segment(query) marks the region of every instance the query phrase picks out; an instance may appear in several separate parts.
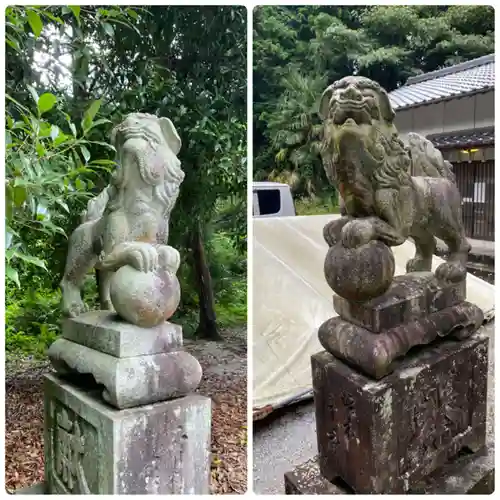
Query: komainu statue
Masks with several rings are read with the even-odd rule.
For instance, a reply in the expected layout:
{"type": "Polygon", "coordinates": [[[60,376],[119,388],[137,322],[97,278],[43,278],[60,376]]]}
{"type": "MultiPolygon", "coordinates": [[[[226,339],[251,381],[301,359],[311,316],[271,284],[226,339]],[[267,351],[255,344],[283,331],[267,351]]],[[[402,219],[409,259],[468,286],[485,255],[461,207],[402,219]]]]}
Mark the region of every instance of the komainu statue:
{"type": "Polygon", "coordinates": [[[179,252],[167,244],[170,215],[175,204],[184,175],[177,155],[181,147],[181,140],[172,122],[167,118],[159,118],[150,114],[134,113],[128,115],[124,121],[112,131],[111,141],[117,152],[116,161],[117,167],[108,186],[95,198],[89,201],[82,224],[71,235],[65,271],[61,284],[64,313],[73,318],[87,310],[81,296],[81,289],[86,275],[94,266],[101,271],[100,290],[102,309],[115,309],[124,319],[141,326],[153,326],[167,319],[175,311],[180,299],[180,290],[176,275],[180,262],[179,252]]]}
{"type": "Polygon", "coordinates": [[[390,247],[400,245],[410,237],[415,241],[416,256],[407,263],[407,272],[430,271],[437,237],[442,238],[449,248],[449,259],[436,269],[436,278],[449,282],[458,282],[465,278],[467,260],[470,246],[465,236],[461,215],[461,198],[449,164],[427,139],[415,133],[409,134],[407,146],[403,143],[394,125],[395,115],[386,92],[379,84],[367,78],[350,75],[330,85],[323,93],[320,105],[320,114],[324,123],[324,135],[322,143],[322,156],[327,176],[338,188],[344,202],[346,216],[327,225],[324,231],[325,239],[330,247],[340,240],[345,248],[356,248],[371,241],[379,241],[390,247]]]}

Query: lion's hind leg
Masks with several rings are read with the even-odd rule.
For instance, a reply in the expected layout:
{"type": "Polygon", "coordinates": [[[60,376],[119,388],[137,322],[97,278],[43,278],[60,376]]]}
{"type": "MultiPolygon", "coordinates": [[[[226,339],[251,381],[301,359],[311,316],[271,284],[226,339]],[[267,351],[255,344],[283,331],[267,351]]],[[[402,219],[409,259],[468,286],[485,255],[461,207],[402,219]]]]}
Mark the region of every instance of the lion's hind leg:
{"type": "Polygon", "coordinates": [[[416,231],[412,231],[411,235],[414,241],[416,249],[415,257],[408,261],[406,267],[407,273],[416,272],[431,271],[433,257],[436,245],[436,240],[432,234],[424,229],[420,229],[416,231]]]}
{"type": "Polygon", "coordinates": [[[449,255],[446,262],[442,263],[436,270],[436,276],[441,280],[453,282],[458,282],[465,279],[467,271],[467,263],[468,257],[471,247],[465,235],[465,232],[460,221],[456,220],[443,225],[440,229],[440,233],[437,236],[441,237],[448,247],[449,251],[449,255]]]}
{"type": "Polygon", "coordinates": [[[99,292],[100,306],[102,310],[114,311],[110,296],[110,281],[114,272],[102,269],[101,268],[100,273],[99,292]]]}

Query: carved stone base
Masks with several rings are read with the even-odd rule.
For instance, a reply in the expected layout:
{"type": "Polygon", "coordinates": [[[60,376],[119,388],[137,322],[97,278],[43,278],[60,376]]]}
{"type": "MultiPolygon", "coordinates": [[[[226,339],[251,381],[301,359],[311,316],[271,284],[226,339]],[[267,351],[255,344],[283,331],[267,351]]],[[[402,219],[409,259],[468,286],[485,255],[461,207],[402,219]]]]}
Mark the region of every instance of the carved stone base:
{"type": "Polygon", "coordinates": [[[98,391],[78,388],[55,375],[46,375],[45,380],[45,481],[47,493],[52,494],[209,494],[211,406],[210,399],[196,395],[192,395],[169,401],[127,410],[117,410],[102,402],[98,391]]]}
{"type": "Polygon", "coordinates": [[[429,344],[437,338],[449,336],[461,339],[467,338],[482,325],[484,317],[481,309],[475,305],[468,302],[462,302],[453,306],[418,318],[411,322],[402,324],[379,333],[374,333],[360,326],[337,317],[331,318],[322,324],[318,331],[318,337],[321,344],[328,352],[358,368],[376,379],[386,376],[394,369],[396,359],[404,355],[414,346],[429,344]]]}
{"type": "Polygon", "coordinates": [[[353,323],[372,332],[377,333],[409,322],[463,302],[466,298],[466,280],[456,283],[448,283],[444,284],[438,281],[432,272],[416,272],[395,277],[388,291],[382,295],[366,302],[350,302],[335,294],[333,300],[334,309],[343,320],[353,323]]]}
{"type": "MultiPolygon", "coordinates": [[[[486,495],[494,492],[494,480],[495,472],[493,442],[488,447],[474,454],[468,454],[451,461],[414,486],[408,493],[413,494],[434,494],[438,495],[471,494],[479,494],[486,495]]],[[[340,481],[333,483],[327,480],[321,475],[317,458],[314,458],[297,467],[293,471],[285,473],[285,493],[289,495],[342,495],[355,493],[346,484],[340,481]]]]}
{"type": "Polygon", "coordinates": [[[194,391],[201,381],[202,371],[200,364],[192,355],[184,351],[179,351],[141,356],[121,358],[111,356],[64,339],[58,339],[51,346],[48,352],[48,356],[55,370],[61,375],[72,376],[75,382],[79,375],[91,375],[97,383],[103,386],[102,397],[105,401],[119,409],[130,408],[182,396],[194,391]]]}
{"type": "Polygon", "coordinates": [[[404,493],[465,448],[478,452],[485,444],[486,422],[486,401],[488,362],[488,336],[478,331],[471,338],[460,342],[445,340],[424,347],[405,357],[391,374],[377,382],[354,370],[327,352],[312,355],[312,365],[320,471],[328,481],[333,482],[339,478],[357,493],[368,494],[404,493]]]}
{"type": "Polygon", "coordinates": [[[114,314],[104,311],[95,311],[64,321],[62,338],[55,341],[48,350],[48,356],[57,373],[67,376],[91,375],[97,383],[103,386],[102,398],[117,408],[123,409],[170,399],[186,395],[198,388],[202,375],[202,370],[198,361],[190,354],[182,350],[182,327],[166,322],[154,328],[144,328],[124,322],[114,314]]]}

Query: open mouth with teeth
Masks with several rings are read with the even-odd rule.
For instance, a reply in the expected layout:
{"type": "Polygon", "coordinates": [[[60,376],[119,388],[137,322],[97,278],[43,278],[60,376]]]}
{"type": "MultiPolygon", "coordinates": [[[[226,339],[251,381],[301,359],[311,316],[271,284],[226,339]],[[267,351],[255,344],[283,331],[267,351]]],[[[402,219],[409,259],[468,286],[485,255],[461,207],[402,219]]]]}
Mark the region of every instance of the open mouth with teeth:
{"type": "Polygon", "coordinates": [[[353,126],[358,125],[371,124],[372,118],[369,107],[366,101],[342,100],[338,100],[333,117],[334,124],[338,125],[353,126]]]}

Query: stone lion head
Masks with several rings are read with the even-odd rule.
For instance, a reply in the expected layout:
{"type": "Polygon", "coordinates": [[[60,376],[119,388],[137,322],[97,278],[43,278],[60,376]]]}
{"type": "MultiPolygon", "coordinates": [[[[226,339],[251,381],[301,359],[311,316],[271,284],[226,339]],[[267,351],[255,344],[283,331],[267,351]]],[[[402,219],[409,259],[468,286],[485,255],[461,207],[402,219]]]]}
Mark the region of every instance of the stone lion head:
{"type": "Polygon", "coordinates": [[[144,113],[131,113],[117,126],[111,132],[111,142],[116,150],[118,168],[111,183],[119,190],[132,185],[134,189],[139,190],[150,186],[154,186],[154,198],[162,204],[167,211],[173,207],[178,196],[180,185],[184,178],[184,173],[181,168],[181,164],[177,156],[181,148],[181,140],[171,120],[167,118],[144,113]]]}
{"type": "Polygon", "coordinates": [[[320,103],[319,112],[324,124],[322,154],[328,179],[334,179],[345,188],[354,188],[357,197],[368,196],[368,192],[381,187],[395,186],[409,180],[408,172],[411,161],[394,125],[395,114],[391,106],[387,92],[377,83],[365,77],[355,76],[348,76],[332,84],[323,92],[320,103]]]}
{"type": "Polygon", "coordinates": [[[376,82],[365,77],[355,76],[349,76],[339,80],[328,87],[324,92],[321,99],[320,108],[320,114],[323,120],[331,118],[334,123],[339,126],[343,125],[349,120],[360,126],[366,124],[370,125],[374,121],[383,121],[388,125],[392,125],[395,115],[390,103],[387,92],[376,82]]]}

